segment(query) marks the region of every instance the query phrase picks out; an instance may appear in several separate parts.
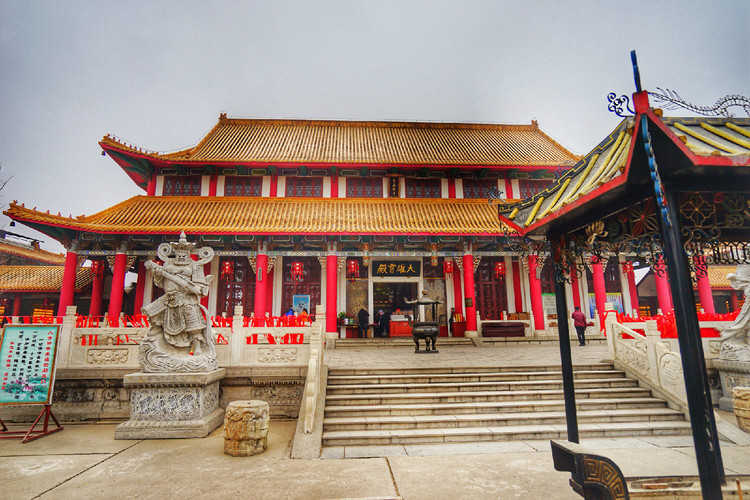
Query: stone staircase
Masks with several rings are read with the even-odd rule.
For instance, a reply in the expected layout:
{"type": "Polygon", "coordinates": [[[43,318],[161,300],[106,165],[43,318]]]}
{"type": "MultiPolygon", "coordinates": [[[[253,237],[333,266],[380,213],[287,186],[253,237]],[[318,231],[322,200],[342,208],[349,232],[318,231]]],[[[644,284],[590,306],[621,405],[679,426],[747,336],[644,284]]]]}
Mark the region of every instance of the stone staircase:
{"type": "MultiPolygon", "coordinates": [[[[550,439],[567,439],[561,374],[558,367],[550,366],[496,368],[356,369],[333,369],[329,371],[324,413],[322,447],[423,444],[550,439]]],[[[579,437],[626,437],[656,435],[690,435],[690,425],[681,413],[667,407],[665,401],[653,397],[648,389],[638,387],[637,381],[626,378],[624,372],[613,369],[612,364],[595,364],[574,367],[579,437]]]]}
{"type": "MultiPolygon", "coordinates": [[[[335,349],[350,348],[400,348],[409,347],[413,349],[415,345],[412,337],[393,337],[391,338],[345,339],[336,339],[335,344],[335,349]]],[[[438,350],[442,347],[474,347],[475,345],[471,338],[459,337],[439,337],[436,343],[436,347],[438,350]]],[[[424,340],[420,344],[420,349],[424,350],[424,340]]]]}

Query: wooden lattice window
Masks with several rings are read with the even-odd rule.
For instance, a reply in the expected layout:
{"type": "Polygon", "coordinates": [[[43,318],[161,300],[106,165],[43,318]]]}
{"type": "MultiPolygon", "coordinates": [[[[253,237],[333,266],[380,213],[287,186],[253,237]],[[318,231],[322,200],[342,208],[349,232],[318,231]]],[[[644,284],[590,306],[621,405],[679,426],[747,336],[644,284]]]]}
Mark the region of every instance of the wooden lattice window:
{"type": "Polygon", "coordinates": [[[441,179],[405,178],[406,198],[441,198],[441,179]]]}
{"type": "Polygon", "coordinates": [[[283,257],[282,295],[281,312],[285,312],[294,305],[292,300],[294,295],[310,295],[310,306],[313,310],[308,311],[309,314],[314,314],[316,305],[321,304],[321,267],[317,257],[283,257]],[[303,279],[296,283],[292,280],[292,263],[297,261],[302,262],[303,266],[303,279]]]}
{"type": "Polygon", "coordinates": [[[262,177],[255,176],[251,177],[243,176],[229,176],[225,178],[225,187],[224,192],[225,196],[261,197],[262,181],[262,177]]]}
{"type": "Polygon", "coordinates": [[[550,185],[554,181],[548,180],[533,180],[519,179],[519,190],[520,192],[519,197],[522,199],[528,198],[532,196],[537,193],[542,191],[550,185]]]}
{"type": "Polygon", "coordinates": [[[483,199],[489,199],[489,191],[491,187],[497,187],[497,180],[477,179],[463,179],[463,192],[464,198],[483,199]]]}
{"type": "Polygon", "coordinates": [[[226,313],[227,317],[231,317],[234,313],[234,307],[237,305],[242,305],[244,309],[244,315],[249,316],[250,312],[254,311],[255,301],[255,293],[256,275],[246,257],[221,257],[219,269],[222,269],[224,261],[231,261],[233,264],[233,273],[229,276],[220,277],[218,288],[217,315],[226,313]]]}
{"type": "Polygon", "coordinates": [[[353,198],[357,197],[368,198],[383,198],[383,182],[382,178],[378,178],[370,177],[366,178],[354,177],[350,177],[346,179],[346,198],[353,198]]]}
{"type": "Polygon", "coordinates": [[[297,177],[287,176],[286,181],[285,196],[290,197],[323,197],[323,177],[297,177]]]}
{"type": "Polygon", "coordinates": [[[507,311],[507,298],[505,282],[506,277],[496,278],[494,272],[495,263],[503,259],[500,257],[483,257],[479,264],[475,273],[475,297],[478,310],[482,319],[487,319],[500,320],[502,311],[507,311]]]}
{"type": "Polygon", "coordinates": [[[164,179],[163,196],[200,196],[201,192],[201,176],[165,176],[164,179]]]}

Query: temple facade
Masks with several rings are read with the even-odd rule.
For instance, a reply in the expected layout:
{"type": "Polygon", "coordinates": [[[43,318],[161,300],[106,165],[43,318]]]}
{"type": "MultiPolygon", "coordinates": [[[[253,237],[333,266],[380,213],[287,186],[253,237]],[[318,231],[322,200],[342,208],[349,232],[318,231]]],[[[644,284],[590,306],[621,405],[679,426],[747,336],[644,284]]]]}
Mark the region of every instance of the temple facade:
{"type": "MultiPolygon", "coordinates": [[[[555,320],[551,262],[536,256],[522,257],[508,241],[517,229],[499,220],[497,207],[542,193],[580,159],[540,130],[536,121],[528,125],[232,119],[222,114],[213,129],[193,147],[168,154],[148,151],[107,135],[99,142],[104,154],[112,158],[145,193],[89,216],[66,217],[12,203],[5,214],[62,242],[67,250],[60,294],[56,306],[58,316],[75,302],[81,315],[116,317],[136,313],[157,297],[144,263],[155,258],[157,246],[185,232],[189,240],[214,249],[216,256],[204,271],[216,277],[203,303],[212,316],[233,316],[236,306],[242,306],[245,316],[260,318],[306,309],[311,314],[326,311],[326,331],[343,337],[355,334],[345,323],[355,323],[363,310],[371,323],[381,311],[392,315],[391,335],[400,335],[399,321],[412,311],[404,301],[417,298],[423,291],[442,302],[438,314],[444,335],[477,335],[484,320],[527,319],[538,332],[555,320]],[[81,307],[75,276],[91,260],[91,291],[87,306],[81,307]],[[137,273],[137,281],[128,294],[123,291],[127,272],[137,273]]],[[[613,260],[591,263],[587,278],[569,285],[570,309],[579,305],[594,319],[598,303],[614,302],[626,313],[639,310],[632,264],[613,260]]]]}

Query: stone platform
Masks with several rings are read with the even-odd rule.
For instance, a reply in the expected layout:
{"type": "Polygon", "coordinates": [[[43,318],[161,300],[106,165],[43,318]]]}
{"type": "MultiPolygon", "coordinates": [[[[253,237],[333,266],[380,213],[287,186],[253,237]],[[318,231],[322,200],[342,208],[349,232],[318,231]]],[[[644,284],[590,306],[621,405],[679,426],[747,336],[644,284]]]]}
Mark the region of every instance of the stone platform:
{"type": "Polygon", "coordinates": [[[225,368],[205,373],[136,373],[125,375],[123,385],[130,390],[130,419],[115,428],[115,439],[153,439],[176,438],[198,438],[206,436],[223,423],[224,412],[219,406],[219,383],[226,373],[225,368]]]}

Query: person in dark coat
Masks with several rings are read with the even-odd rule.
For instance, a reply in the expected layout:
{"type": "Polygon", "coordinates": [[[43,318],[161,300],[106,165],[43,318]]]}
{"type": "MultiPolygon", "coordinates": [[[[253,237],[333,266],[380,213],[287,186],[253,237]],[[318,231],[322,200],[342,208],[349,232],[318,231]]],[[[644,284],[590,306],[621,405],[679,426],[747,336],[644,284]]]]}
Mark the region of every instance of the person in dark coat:
{"type": "Polygon", "coordinates": [[[390,313],[388,312],[383,312],[380,316],[379,324],[379,328],[382,337],[389,337],[389,333],[390,313]]]}
{"type": "Polygon", "coordinates": [[[364,309],[360,309],[358,314],[359,330],[359,338],[366,338],[366,333],[369,328],[369,316],[370,316],[368,311],[364,309]]]}

